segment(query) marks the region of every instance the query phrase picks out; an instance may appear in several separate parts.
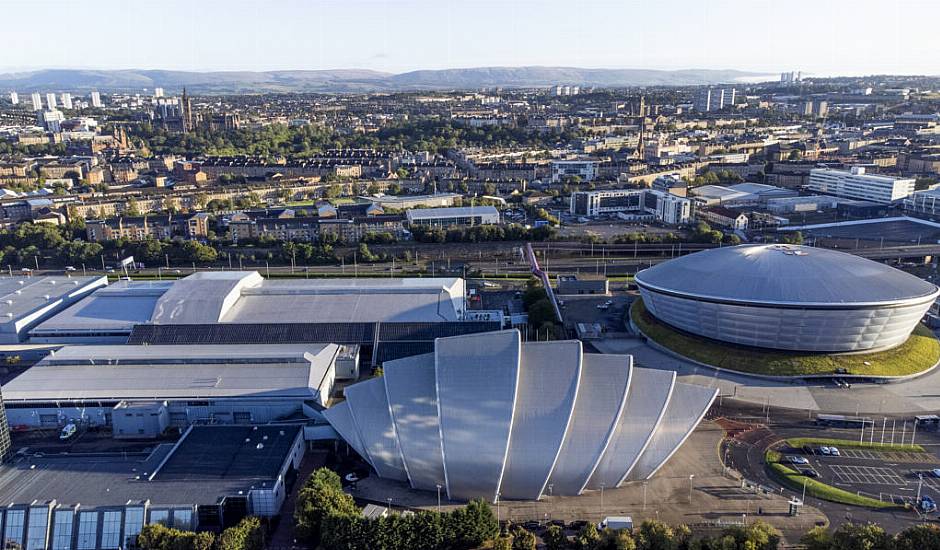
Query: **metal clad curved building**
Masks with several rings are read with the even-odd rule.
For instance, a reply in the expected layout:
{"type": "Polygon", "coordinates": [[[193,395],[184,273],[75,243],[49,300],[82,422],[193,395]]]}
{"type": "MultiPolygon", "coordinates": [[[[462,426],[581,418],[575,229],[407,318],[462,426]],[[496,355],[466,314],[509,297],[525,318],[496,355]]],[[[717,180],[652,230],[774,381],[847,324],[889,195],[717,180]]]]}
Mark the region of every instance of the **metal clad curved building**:
{"type": "Polygon", "coordinates": [[[579,341],[522,343],[516,330],[437,339],[435,353],[385,362],[384,375],[346,388],[347,401],[325,410],[325,416],[339,434],[373,466],[380,477],[409,481],[414,489],[433,490],[446,487],[450,499],[464,500],[473,498],[535,500],[544,494],[577,495],[594,483],[612,489],[628,479],[647,479],[667,461],[705,414],[717,394],[717,389],[675,383],[675,373],[633,367],[631,356],[583,354],[579,341]],[[681,392],[681,404],[669,398],[681,392]]]}
{"type": "Polygon", "coordinates": [[[940,293],[935,285],[894,268],[856,256],[831,250],[792,245],[762,244],[711,249],[668,261],[637,273],[636,280],[646,308],[656,318],[686,332],[736,344],[785,350],[821,352],[842,352],[889,348],[903,343],[940,293]]]}

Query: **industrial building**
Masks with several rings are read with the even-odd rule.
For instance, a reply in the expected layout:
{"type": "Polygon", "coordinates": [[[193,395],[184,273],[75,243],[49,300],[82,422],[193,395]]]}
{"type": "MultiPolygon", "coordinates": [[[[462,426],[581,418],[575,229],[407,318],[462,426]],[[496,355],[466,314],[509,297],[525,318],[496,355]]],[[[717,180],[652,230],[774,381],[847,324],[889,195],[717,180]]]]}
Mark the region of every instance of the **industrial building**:
{"type": "Polygon", "coordinates": [[[884,349],[904,343],[940,292],[935,285],[894,268],[853,255],[825,249],[791,245],[771,244],[767,245],[743,245],[709,250],[673,259],[637,273],[636,280],[646,309],[657,319],[686,332],[734,344],[785,350],[820,352],[844,352],[884,349]]]}
{"type": "Polygon", "coordinates": [[[694,196],[696,204],[704,206],[722,206],[730,208],[766,205],[769,200],[786,198],[799,196],[796,191],[765,184],[747,182],[725,186],[717,185],[706,185],[692,188],[689,193],[694,196]]]}
{"type": "Polygon", "coordinates": [[[25,429],[60,427],[70,422],[83,426],[112,426],[115,419],[124,430],[138,431],[141,438],[160,436],[153,430],[171,427],[183,428],[195,422],[234,423],[267,422],[295,415],[312,415],[308,408],[325,405],[333,389],[341,347],[335,344],[253,345],[67,346],[43,359],[2,387],[8,425],[25,429]],[[165,424],[142,423],[129,427],[123,415],[129,409],[137,413],[165,415],[165,424]]]}
{"type": "Polygon", "coordinates": [[[159,444],[148,454],[92,454],[87,456],[25,455],[0,466],[0,497],[7,505],[0,509],[4,547],[67,550],[109,550],[132,547],[144,525],[156,523],[183,530],[220,530],[235,524],[247,515],[273,516],[279,513],[286,495],[296,478],[305,451],[302,426],[296,425],[195,426],[188,429],[177,442],[159,444]]]}
{"type": "Polygon", "coordinates": [[[499,224],[500,218],[498,210],[492,206],[473,206],[467,207],[412,209],[407,211],[408,225],[423,225],[435,227],[466,226],[499,224]]]}
{"type": "Polygon", "coordinates": [[[45,277],[0,277],[0,335],[0,343],[8,344],[24,341],[30,329],[99,288],[107,285],[107,276],[95,277],[43,276],[45,277]]]}
{"type": "Polygon", "coordinates": [[[551,486],[553,495],[577,495],[586,490],[616,487],[627,481],[649,479],[666,463],[699,423],[717,395],[716,389],[676,382],[676,372],[633,367],[630,355],[583,354],[580,341],[522,342],[519,331],[509,330],[436,340],[434,352],[386,362],[383,376],[346,387],[346,400],[324,411],[324,416],[347,443],[373,467],[380,477],[409,483],[412,488],[432,491],[445,488],[450,499],[539,499],[551,486]]]}
{"type": "Polygon", "coordinates": [[[875,202],[881,204],[891,204],[903,200],[912,194],[915,188],[915,180],[911,178],[899,178],[880,175],[866,174],[864,167],[852,167],[850,171],[821,168],[812,169],[807,187],[810,191],[836,196],[875,202]]]}
{"type": "Polygon", "coordinates": [[[120,282],[100,291],[40,324],[30,332],[33,343],[125,343],[136,325],[245,324],[400,322],[434,323],[463,321],[466,310],[465,284],[462,278],[316,279],[269,280],[252,271],[229,271],[225,272],[200,272],[175,281],[163,282],[120,282]]]}

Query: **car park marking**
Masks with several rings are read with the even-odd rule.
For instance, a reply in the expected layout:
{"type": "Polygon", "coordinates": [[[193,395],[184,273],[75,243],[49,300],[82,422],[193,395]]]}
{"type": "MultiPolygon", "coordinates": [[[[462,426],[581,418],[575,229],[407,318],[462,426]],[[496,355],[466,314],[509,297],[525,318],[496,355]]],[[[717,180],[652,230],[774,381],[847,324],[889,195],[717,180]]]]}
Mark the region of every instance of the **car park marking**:
{"type": "Polygon", "coordinates": [[[924,463],[934,461],[935,457],[929,453],[898,451],[886,451],[862,449],[840,449],[841,456],[849,458],[884,461],[889,460],[899,463],[924,463]]]}
{"type": "Polygon", "coordinates": [[[907,481],[890,468],[848,465],[836,465],[829,466],[839,480],[848,483],[858,484],[887,485],[902,486],[907,484],[907,481]]]}

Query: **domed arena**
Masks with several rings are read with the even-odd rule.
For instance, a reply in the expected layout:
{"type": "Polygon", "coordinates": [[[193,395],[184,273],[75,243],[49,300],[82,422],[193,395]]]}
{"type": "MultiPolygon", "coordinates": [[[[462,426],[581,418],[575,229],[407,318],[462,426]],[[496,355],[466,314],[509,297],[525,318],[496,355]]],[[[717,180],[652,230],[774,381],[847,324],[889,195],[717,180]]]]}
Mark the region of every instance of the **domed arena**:
{"type": "Polygon", "coordinates": [[[658,320],[688,333],[725,342],[754,347],[809,352],[851,352],[887,349],[905,342],[940,292],[936,286],[922,279],[886,265],[849,254],[826,249],[782,244],[756,244],[721,248],[699,252],[668,261],[637,273],[636,281],[647,311],[658,320]]]}

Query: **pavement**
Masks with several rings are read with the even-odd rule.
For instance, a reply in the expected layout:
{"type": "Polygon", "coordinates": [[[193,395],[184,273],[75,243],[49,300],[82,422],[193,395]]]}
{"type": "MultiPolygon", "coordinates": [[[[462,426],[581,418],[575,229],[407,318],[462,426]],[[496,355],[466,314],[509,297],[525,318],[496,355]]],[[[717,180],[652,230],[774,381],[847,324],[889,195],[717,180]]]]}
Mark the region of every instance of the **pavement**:
{"type": "MultiPolygon", "coordinates": [[[[780,529],[789,540],[796,542],[800,535],[817,523],[827,521],[822,512],[813,507],[806,507],[799,516],[789,517],[787,502],[790,496],[743,488],[741,479],[734,471],[723,466],[718,451],[725,432],[717,423],[705,421],[662,469],[648,482],[630,482],[619,488],[600,491],[588,491],[579,496],[547,496],[539,501],[503,501],[495,508],[500,519],[517,522],[559,519],[568,522],[578,520],[599,521],[607,516],[631,516],[637,525],[644,519],[658,519],[674,524],[682,523],[706,529],[760,519],[780,529]]],[[[437,509],[437,495],[433,492],[411,490],[406,484],[371,477],[358,482],[352,494],[362,502],[384,503],[391,497],[393,507],[437,509]]],[[[446,511],[463,504],[448,501],[442,492],[441,510],[446,511]]]]}
{"type": "Polygon", "coordinates": [[[647,345],[639,338],[610,338],[590,342],[600,353],[632,354],[638,366],[677,371],[680,381],[719,388],[722,399],[729,398],[766,407],[850,414],[887,415],[911,415],[932,413],[940,409],[940,368],[911,380],[887,384],[873,384],[853,383],[851,388],[843,388],[827,382],[810,382],[798,380],[791,382],[779,382],[723,372],[694,364],[664,353],[647,345]]]}

